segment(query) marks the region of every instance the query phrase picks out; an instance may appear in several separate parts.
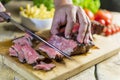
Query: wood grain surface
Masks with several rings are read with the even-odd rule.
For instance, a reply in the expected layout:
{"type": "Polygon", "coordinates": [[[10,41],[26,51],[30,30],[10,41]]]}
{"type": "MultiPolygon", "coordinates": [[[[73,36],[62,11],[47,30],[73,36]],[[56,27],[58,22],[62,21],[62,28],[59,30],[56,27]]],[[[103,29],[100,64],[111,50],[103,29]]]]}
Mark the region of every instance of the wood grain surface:
{"type": "MultiPolygon", "coordinates": [[[[7,44],[5,45],[6,42],[0,43],[0,52],[2,56],[3,58],[4,56],[4,62],[3,60],[4,64],[5,64],[14,70],[18,73],[25,77],[26,79],[31,80],[52,80],[50,79],[57,80],[63,80],[68,78],[88,68],[114,55],[120,50],[120,33],[118,34],[107,37],[100,36],[96,35],[94,35],[95,39],[95,45],[100,49],[92,49],[85,55],[81,55],[73,56],[74,60],[73,61],[66,59],[64,59],[65,64],[55,62],[56,67],[52,70],[47,72],[40,70],[34,70],[31,66],[27,64],[23,64],[19,62],[17,58],[11,57],[8,55],[8,49],[11,44],[7,44]]],[[[45,34],[46,36],[50,34],[45,34]]],[[[11,42],[12,41],[7,41],[9,42],[7,43],[11,42]]]]}

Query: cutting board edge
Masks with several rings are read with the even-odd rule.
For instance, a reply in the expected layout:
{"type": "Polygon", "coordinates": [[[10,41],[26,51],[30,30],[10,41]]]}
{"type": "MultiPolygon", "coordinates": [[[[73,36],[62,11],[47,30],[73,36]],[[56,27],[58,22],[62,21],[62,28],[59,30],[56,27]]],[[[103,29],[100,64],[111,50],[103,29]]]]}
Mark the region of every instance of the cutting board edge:
{"type": "MultiPolygon", "coordinates": [[[[120,49],[120,48],[119,48],[115,50],[110,53],[107,53],[103,55],[98,58],[95,59],[93,63],[93,61],[88,62],[83,65],[78,67],[75,69],[73,70],[75,71],[72,70],[65,73],[56,77],[51,78],[50,80],[52,79],[53,80],[62,80],[67,79],[79,73],[80,72],[81,72],[90,67],[96,64],[109,58],[117,54],[118,51],[119,53],[120,49]],[[90,64],[90,66],[88,65],[84,65],[86,64],[90,64]],[[65,75],[67,76],[62,76],[65,75]],[[105,56],[106,55],[108,56],[105,56]]],[[[2,54],[2,55],[4,58],[3,62],[4,61],[3,63],[18,73],[22,76],[29,80],[35,80],[33,79],[38,80],[44,80],[42,79],[41,79],[28,71],[29,70],[24,71],[26,70],[23,70],[17,66],[15,65],[18,64],[16,61],[15,62],[13,58],[12,60],[9,56],[2,54]],[[21,73],[25,73],[25,75],[23,74],[21,73]],[[13,64],[11,64],[12,62],[13,64]],[[14,68],[13,66],[14,65],[14,68]]]]}
{"type": "Polygon", "coordinates": [[[43,80],[39,78],[36,76],[34,74],[30,73],[30,71],[24,69],[22,70],[21,68],[19,68],[19,66],[17,66],[16,64],[19,64],[16,61],[14,61],[14,59],[9,58],[10,57],[3,54],[3,58],[4,59],[3,62],[7,66],[21,75],[22,76],[25,78],[29,80],[43,80]],[[22,73],[24,73],[22,74],[22,73]],[[12,63],[12,64],[11,64],[12,63]],[[16,63],[16,64],[15,63],[16,63]],[[14,66],[14,67],[13,67],[14,66]],[[25,75],[24,74],[25,74],[25,75]]]}
{"type": "Polygon", "coordinates": [[[70,74],[65,73],[57,77],[52,79],[52,80],[64,80],[76,75],[76,74],[78,74],[79,72],[81,72],[91,67],[92,66],[98,63],[100,63],[101,61],[103,61],[119,53],[118,52],[120,51],[120,48],[117,49],[115,50],[110,53],[107,53],[105,55],[103,55],[98,58],[95,59],[95,62],[91,61],[87,63],[85,63],[84,65],[78,67],[78,68],[74,69],[74,73],[72,69],[70,72],[67,72],[70,73],[70,74]],[[90,64],[91,66],[85,65],[85,64],[90,64]],[[62,76],[67,74],[67,76],[62,76]],[[80,68],[78,72],[78,68],[80,68]],[[106,57],[105,55],[107,55],[106,57]],[[103,56],[105,56],[104,58],[103,56]],[[70,73],[71,72],[71,73],[70,73]],[[71,74],[72,73],[72,74],[71,74]]]}

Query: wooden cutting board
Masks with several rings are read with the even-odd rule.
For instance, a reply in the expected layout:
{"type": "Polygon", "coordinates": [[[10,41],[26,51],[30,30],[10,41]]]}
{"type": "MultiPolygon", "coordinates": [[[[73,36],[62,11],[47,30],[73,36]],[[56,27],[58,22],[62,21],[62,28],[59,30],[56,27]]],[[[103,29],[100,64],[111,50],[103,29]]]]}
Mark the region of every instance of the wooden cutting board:
{"type": "MultiPolygon", "coordinates": [[[[12,57],[9,56],[8,49],[11,45],[11,40],[3,42],[0,43],[0,54],[1,54],[0,56],[3,57],[3,63],[17,72],[28,80],[52,80],[50,79],[55,80],[63,80],[68,78],[88,68],[108,58],[116,54],[117,54],[118,51],[120,51],[120,33],[107,37],[96,35],[94,35],[95,39],[95,45],[100,49],[91,49],[87,54],[74,56],[71,58],[74,58],[74,60],[72,60],[72,61],[65,58],[64,61],[64,63],[60,63],[54,62],[56,66],[55,68],[50,71],[45,72],[47,71],[38,70],[34,70],[31,65],[25,64],[20,63],[18,60],[18,58],[12,57]]],[[[48,36],[48,34],[44,34],[46,33],[42,34],[43,35],[48,36]]]]}

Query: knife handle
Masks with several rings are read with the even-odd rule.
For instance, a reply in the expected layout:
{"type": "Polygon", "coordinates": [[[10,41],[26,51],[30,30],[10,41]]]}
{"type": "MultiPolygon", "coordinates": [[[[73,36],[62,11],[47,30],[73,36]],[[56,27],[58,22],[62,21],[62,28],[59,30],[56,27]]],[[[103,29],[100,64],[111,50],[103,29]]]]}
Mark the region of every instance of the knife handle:
{"type": "Polygon", "coordinates": [[[10,22],[11,18],[8,14],[4,12],[0,12],[0,17],[2,17],[5,21],[10,22]]]}

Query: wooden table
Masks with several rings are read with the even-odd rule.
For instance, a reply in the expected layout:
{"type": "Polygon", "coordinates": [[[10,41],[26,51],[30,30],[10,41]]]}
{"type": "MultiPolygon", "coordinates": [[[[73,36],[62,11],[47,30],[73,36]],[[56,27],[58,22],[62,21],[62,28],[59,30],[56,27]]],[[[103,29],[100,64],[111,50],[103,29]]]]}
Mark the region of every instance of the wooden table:
{"type": "MultiPolygon", "coordinates": [[[[114,56],[113,57],[102,62],[78,74],[68,79],[69,80],[120,80],[120,54],[114,56]]],[[[1,62],[4,62],[2,61],[3,59],[4,58],[0,57],[0,80],[13,80],[15,78],[19,80],[26,80],[25,78],[20,75],[18,75],[20,74],[16,72],[9,68],[1,62]]],[[[0,27],[0,41],[1,41],[5,40],[9,38],[11,39],[15,36],[19,34],[21,34],[21,32],[20,31],[15,29],[12,24],[0,23],[1,24],[0,27]],[[13,30],[13,32],[10,31],[13,30]],[[17,31],[14,31],[15,30],[17,31]]],[[[20,17],[18,17],[18,10],[19,6],[25,6],[23,5],[29,2],[17,2],[19,1],[15,2],[16,1],[12,2],[14,1],[10,2],[10,3],[6,5],[6,9],[7,8],[10,10],[8,11],[12,13],[12,17],[13,15],[15,19],[16,18],[17,21],[20,22],[20,17]],[[15,3],[19,3],[20,4],[15,4],[15,3]],[[13,5],[14,4],[16,5],[13,5]]],[[[114,21],[117,23],[119,23],[120,19],[120,14],[118,13],[113,13],[115,14],[114,16],[116,20],[114,21]]],[[[31,3],[30,1],[29,3],[31,3]]]]}

